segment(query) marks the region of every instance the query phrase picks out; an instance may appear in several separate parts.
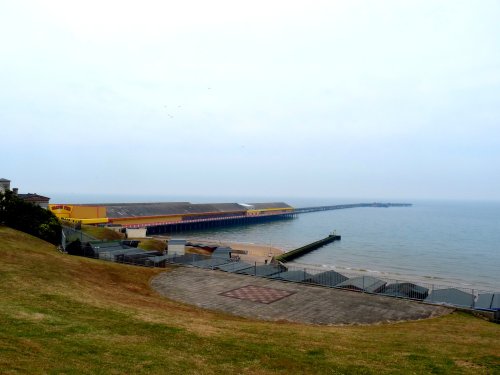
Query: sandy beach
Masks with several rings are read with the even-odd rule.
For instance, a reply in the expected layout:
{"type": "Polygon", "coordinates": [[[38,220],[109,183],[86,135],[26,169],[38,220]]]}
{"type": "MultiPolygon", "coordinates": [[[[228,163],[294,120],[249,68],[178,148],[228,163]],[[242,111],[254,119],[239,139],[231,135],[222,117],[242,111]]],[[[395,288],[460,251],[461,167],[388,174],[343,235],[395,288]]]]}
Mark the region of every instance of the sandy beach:
{"type": "Polygon", "coordinates": [[[274,256],[282,255],[285,251],[276,247],[269,246],[250,243],[227,242],[223,242],[223,245],[230,247],[234,250],[233,256],[239,256],[243,260],[249,262],[259,262],[264,263],[267,259],[268,263],[274,256]]]}
{"type": "Polygon", "coordinates": [[[284,253],[284,250],[276,247],[269,246],[251,243],[232,242],[224,241],[206,241],[198,239],[189,239],[187,240],[193,243],[201,243],[209,245],[230,247],[233,251],[233,257],[238,256],[241,258],[239,259],[249,262],[256,262],[265,263],[266,259],[269,263],[273,257],[284,253]]]}
{"type": "MultiPolygon", "coordinates": [[[[233,256],[239,256],[241,260],[249,262],[256,262],[265,263],[266,259],[269,262],[275,256],[283,254],[285,251],[280,248],[271,246],[252,243],[247,243],[224,241],[209,241],[197,238],[187,238],[187,241],[193,243],[200,243],[212,246],[224,246],[229,247],[234,250],[233,252],[233,256]]],[[[186,251],[192,253],[210,254],[209,252],[199,249],[187,247],[186,251]]],[[[168,240],[169,236],[152,236],[155,238],[162,240],[168,240]]]]}

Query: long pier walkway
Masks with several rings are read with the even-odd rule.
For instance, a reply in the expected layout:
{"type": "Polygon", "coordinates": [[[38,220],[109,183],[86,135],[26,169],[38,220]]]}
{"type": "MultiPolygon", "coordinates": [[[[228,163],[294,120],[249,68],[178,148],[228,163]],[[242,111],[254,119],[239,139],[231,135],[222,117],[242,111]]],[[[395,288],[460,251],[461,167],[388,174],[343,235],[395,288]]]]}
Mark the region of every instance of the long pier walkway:
{"type": "MultiPolygon", "coordinates": [[[[154,223],[146,225],[148,235],[169,233],[174,234],[181,233],[192,230],[197,230],[221,227],[255,224],[278,220],[294,219],[299,214],[322,211],[364,207],[407,207],[412,205],[408,203],[359,203],[355,204],[348,204],[294,208],[291,212],[281,213],[275,213],[252,216],[243,215],[239,216],[220,217],[186,220],[169,223],[154,223]]],[[[139,227],[144,227],[144,224],[139,224],[135,225],[129,225],[130,228],[139,227]]]]}
{"type": "Polygon", "coordinates": [[[413,205],[409,203],[380,203],[374,202],[376,203],[368,203],[346,204],[335,205],[323,206],[318,206],[295,208],[293,213],[297,214],[313,212],[332,210],[345,209],[351,208],[372,207],[380,208],[399,207],[409,207],[413,205]]]}

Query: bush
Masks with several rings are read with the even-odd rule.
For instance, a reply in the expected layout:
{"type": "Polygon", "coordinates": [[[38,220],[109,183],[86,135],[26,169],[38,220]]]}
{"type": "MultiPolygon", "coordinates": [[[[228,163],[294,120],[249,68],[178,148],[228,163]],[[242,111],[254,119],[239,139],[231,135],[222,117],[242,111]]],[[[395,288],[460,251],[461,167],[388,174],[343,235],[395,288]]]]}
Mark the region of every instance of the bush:
{"type": "Polygon", "coordinates": [[[56,245],[60,244],[61,240],[61,225],[55,215],[50,211],[31,203],[24,201],[20,199],[9,190],[4,193],[0,193],[0,224],[28,233],[56,245]]]}

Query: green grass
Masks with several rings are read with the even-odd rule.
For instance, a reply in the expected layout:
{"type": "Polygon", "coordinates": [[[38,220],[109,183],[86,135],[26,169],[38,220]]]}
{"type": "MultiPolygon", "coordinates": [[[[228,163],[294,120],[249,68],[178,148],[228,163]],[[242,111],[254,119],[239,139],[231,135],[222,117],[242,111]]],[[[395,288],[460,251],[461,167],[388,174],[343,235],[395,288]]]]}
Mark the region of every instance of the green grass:
{"type": "Polygon", "coordinates": [[[157,251],[162,252],[165,250],[166,244],[165,242],[160,240],[154,239],[138,239],[140,242],[138,246],[140,248],[144,250],[153,251],[157,251]]]}
{"type": "Polygon", "coordinates": [[[488,374],[500,373],[500,326],[462,313],[456,313],[431,320],[368,326],[348,326],[330,327],[256,321],[208,311],[162,298],[149,287],[149,279],[163,270],[129,266],[61,254],[52,246],[31,236],[0,226],[0,373],[62,373],[95,374],[106,373],[253,374],[304,374],[455,373],[488,374]]]}
{"type": "Polygon", "coordinates": [[[118,240],[125,239],[125,235],[121,233],[115,231],[104,227],[98,227],[90,225],[82,225],[82,231],[87,234],[99,240],[118,240]]]}
{"type": "MultiPolygon", "coordinates": [[[[87,234],[99,240],[111,241],[116,240],[120,240],[125,239],[125,235],[105,227],[99,227],[88,225],[82,225],[82,231],[87,234]]],[[[149,250],[163,251],[166,245],[164,241],[159,240],[151,238],[145,239],[137,238],[140,242],[138,247],[144,250],[149,250]]]]}

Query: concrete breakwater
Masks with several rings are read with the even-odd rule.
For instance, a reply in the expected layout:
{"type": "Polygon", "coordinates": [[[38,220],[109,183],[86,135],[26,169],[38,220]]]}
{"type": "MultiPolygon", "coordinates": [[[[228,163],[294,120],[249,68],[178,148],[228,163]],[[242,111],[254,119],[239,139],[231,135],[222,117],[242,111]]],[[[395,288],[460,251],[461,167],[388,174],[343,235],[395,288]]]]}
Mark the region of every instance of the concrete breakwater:
{"type": "Polygon", "coordinates": [[[334,241],[341,239],[341,236],[333,233],[322,239],[290,251],[283,254],[274,259],[281,262],[286,262],[297,258],[323,246],[334,241]]]}

